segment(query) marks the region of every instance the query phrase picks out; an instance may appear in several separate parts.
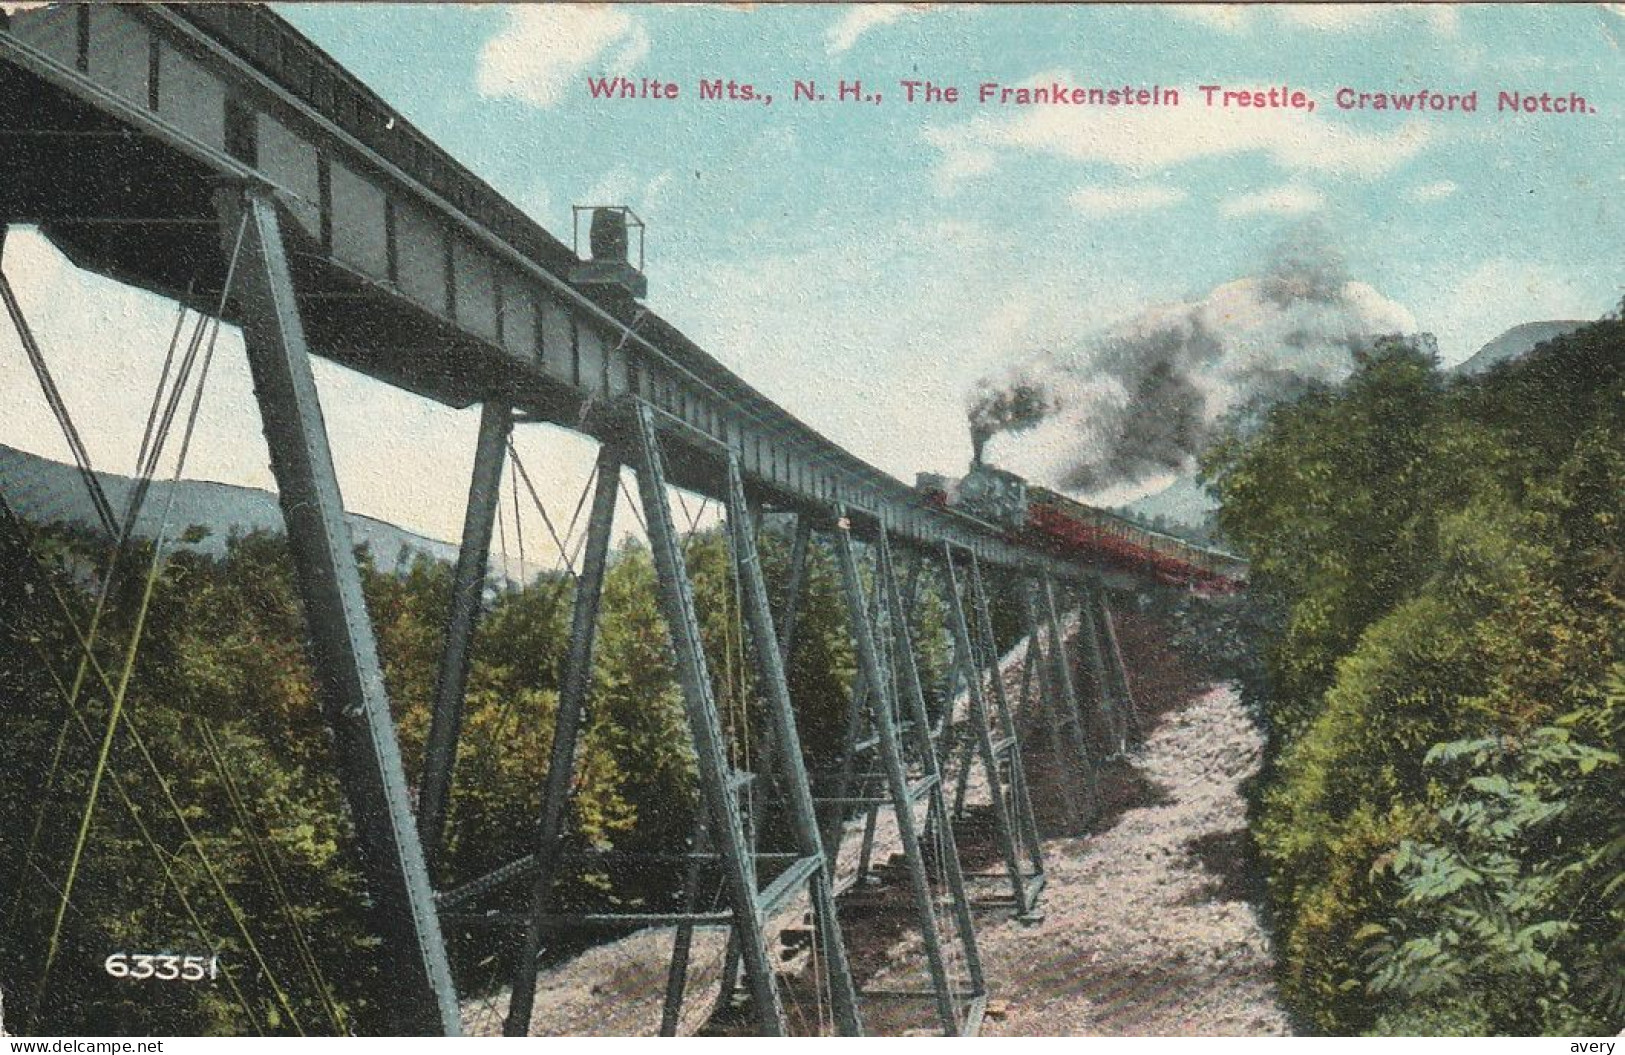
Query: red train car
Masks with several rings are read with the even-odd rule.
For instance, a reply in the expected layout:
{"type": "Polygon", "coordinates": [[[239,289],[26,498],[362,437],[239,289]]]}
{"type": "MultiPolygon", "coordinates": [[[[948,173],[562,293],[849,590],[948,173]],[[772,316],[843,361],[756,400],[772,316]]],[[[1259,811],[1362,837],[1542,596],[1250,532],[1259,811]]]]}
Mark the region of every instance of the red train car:
{"type": "Polygon", "coordinates": [[[973,465],[967,475],[956,482],[935,474],[920,474],[916,487],[942,503],[1004,527],[1013,540],[1065,552],[1082,549],[1110,565],[1168,584],[1211,593],[1233,592],[1245,586],[1248,565],[1238,557],[1150,529],[1118,515],[1076,501],[1049,489],[1033,485],[1013,473],[985,465],[973,465]]]}

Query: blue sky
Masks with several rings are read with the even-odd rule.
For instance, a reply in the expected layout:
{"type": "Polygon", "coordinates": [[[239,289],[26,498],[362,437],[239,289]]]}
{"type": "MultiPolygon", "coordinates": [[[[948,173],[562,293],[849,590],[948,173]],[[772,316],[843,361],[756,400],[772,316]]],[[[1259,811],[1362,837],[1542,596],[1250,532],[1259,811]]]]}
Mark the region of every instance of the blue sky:
{"type": "MultiPolygon", "coordinates": [[[[1372,317],[1435,333],[1446,363],[1462,359],[1510,325],[1535,318],[1595,317],[1619,302],[1625,250],[1622,50],[1625,21],[1618,6],[1468,6],[1448,8],[1020,7],[465,7],[280,4],[281,13],[520,207],[567,240],[571,202],[626,202],[648,221],[649,304],[794,413],[889,472],[959,468],[966,460],[965,397],[977,379],[1165,304],[1216,304],[1215,292],[1259,272],[1281,232],[1310,219],[1346,261],[1347,278],[1372,317]],[[897,82],[907,77],[957,85],[973,97],[977,83],[1172,86],[1184,94],[1180,108],[1038,108],[904,105],[897,82]],[[1344,85],[1365,91],[1478,91],[1479,113],[1407,115],[1336,110],[1332,93],[1344,85]],[[1199,86],[1303,88],[1318,103],[1315,112],[1206,110],[1199,86]],[[677,102],[591,100],[585,78],[613,72],[678,82],[677,102]],[[1583,93],[1594,115],[1496,115],[1497,91],[1583,93]],[[885,95],[881,106],[791,103],[791,82],[846,78],[885,95]],[[699,102],[700,77],[745,80],[776,96],[772,106],[699,102]]],[[[349,504],[442,537],[456,537],[474,419],[378,392],[373,383],[324,368],[324,397],[367,422],[334,438],[349,504]],[[431,491],[390,478],[404,451],[454,475],[431,491]],[[400,448],[385,456],[363,450],[382,416],[399,422],[400,448]]],[[[247,395],[239,389],[222,410],[221,434],[248,434],[232,457],[198,471],[222,480],[265,482],[254,426],[230,426],[247,395]]],[[[585,452],[538,438],[534,462],[555,463],[561,491],[585,452]]],[[[7,425],[0,441],[49,448],[37,425],[7,425]]],[[[1044,461],[1014,443],[1005,452],[1016,466],[1041,472],[1044,461]]],[[[124,461],[122,434],[108,434],[111,468],[124,461]]],[[[61,319],[65,334],[92,323],[61,319]]]]}

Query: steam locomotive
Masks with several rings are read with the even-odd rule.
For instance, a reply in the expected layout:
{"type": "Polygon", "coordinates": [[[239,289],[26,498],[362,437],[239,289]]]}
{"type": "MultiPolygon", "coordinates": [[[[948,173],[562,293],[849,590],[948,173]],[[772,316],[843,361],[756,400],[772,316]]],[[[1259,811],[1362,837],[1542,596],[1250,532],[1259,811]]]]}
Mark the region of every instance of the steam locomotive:
{"type": "Polygon", "coordinates": [[[1083,504],[1049,489],[1030,483],[1015,473],[974,461],[966,475],[956,481],[935,473],[919,473],[916,486],[929,500],[999,526],[1015,541],[1063,552],[1085,549],[1117,568],[1151,577],[1166,584],[1211,593],[1231,593],[1245,585],[1248,566],[1243,559],[1149,529],[1120,516],[1083,504]]]}

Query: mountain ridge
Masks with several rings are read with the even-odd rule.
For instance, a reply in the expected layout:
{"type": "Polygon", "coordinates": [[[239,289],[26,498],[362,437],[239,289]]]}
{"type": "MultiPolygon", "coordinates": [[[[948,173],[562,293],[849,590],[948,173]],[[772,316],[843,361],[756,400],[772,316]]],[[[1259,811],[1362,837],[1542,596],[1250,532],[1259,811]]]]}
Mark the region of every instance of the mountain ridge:
{"type": "MultiPolygon", "coordinates": [[[[169,543],[214,556],[223,556],[230,536],[260,530],[281,533],[285,528],[278,497],[267,490],[212,481],[154,479],[136,523],[136,537],[148,539],[156,536],[167,505],[169,512],[169,543]],[[184,530],[194,525],[209,529],[206,536],[193,542],[179,541],[184,530]]],[[[99,527],[100,522],[76,466],[0,444],[0,490],[18,513],[33,520],[99,527]]],[[[456,545],[424,536],[363,513],[345,512],[353,546],[366,546],[381,571],[404,572],[419,553],[441,562],[456,561],[456,545]]],[[[135,481],[129,476],[98,470],[96,475],[116,513],[124,512],[135,481]]]]}
{"type": "MultiPolygon", "coordinates": [[[[1514,325],[1485,344],[1470,357],[1443,372],[1452,377],[1467,377],[1482,373],[1501,363],[1521,358],[1538,346],[1589,324],[1586,320],[1538,320],[1514,325]]],[[[1208,514],[1217,508],[1217,503],[1196,481],[1193,473],[1178,477],[1165,488],[1129,502],[1123,507],[1127,512],[1148,522],[1160,516],[1172,527],[1192,530],[1201,528],[1208,514]]]]}

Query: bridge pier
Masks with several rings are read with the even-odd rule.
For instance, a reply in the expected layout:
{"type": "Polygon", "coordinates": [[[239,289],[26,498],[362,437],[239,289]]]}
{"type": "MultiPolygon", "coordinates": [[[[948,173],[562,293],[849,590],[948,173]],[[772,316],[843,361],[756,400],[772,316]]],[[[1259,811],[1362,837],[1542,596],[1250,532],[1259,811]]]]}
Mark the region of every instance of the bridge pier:
{"type": "Polygon", "coordinates": [[[1088,747],[1084,731],[1087,727],[1087,713],[1083,710],[1065,645],[1065,637],[1062,629],[1054,584],[1051,578],[1046,575],[1041,582],[1047,628],[1049,651],[1055,684],[1059,687],[1061,700],[1069,714],[1073,716],[1073,727],[1077,737],[1076,744],[1083,768],[1086,785],[1086,812],[1092,816],[1101,806],[1097,766],[1088,747]]]}
{"type": "MultiPolygon", "coordinates": [[[[606,572],[621,471],[620,459],[608,444],[600,448],[580,576],[576,582],[569,644],[563,668],[547,777],[533,843],[536,867],[530,890],[523,934],[512,977],[509,1008],[503,1027],[505,1036],[529,1036],[545,917],[551,905],[551,889],[556,875],[578,740],[590,687],[599,609],[606,572]]],[[[500,480],[500,465],[493,476],[500,480]]]]}
{"type": "Polygon", "coordinates": [[[513,426],[512,408],[504,401],[489,401],[483,406],[459,552],[454,573],[445,635],[419,793],[419,831],[429,865],[433,867],[444,833],[445,815],[456,761],[474,633],[482,604],[492,534],[501,495],[500,485],[506,449],[513,426]]]}
{"type": "MultiPolygon", "coordinates": [[[[986,593],[981,581],[979,564],[972,554],[967,561],[969,599],[976,622],[970,624],[965,613],[967,599],[961,586],[952,548],[943,547],[942,576],[950,630],[967,689],[972,741],[979,754],[989,789],[995,829],[1018,918],[1029,920],[1036,918],[1036,903],[1044,882],[1043,857],[1032,815],[1015,727],[1004,688],[986,593]]],[[[961,787],[969,770],[968,757],[961,768],[961,787]]]]}
{"type": "MultiPolygon", "coordinates": [[[[877,620],[871,616],[846,512],[838,509],[834,540],[850,628],[878,742],[885,782],[897,824],[938,1018],[944,1035],[964,1035],[978,1030],[986,995],[959,859],[942,789],[942,778],[922,696],[911,708],[910,718],[922,774],[919,780],[910,781],[894,683],[883,662],[877,620]],[[949,878],[961,943],[970,976],[968,989],[959,989],[950,977],[914,809],[921,797],[928,797],[928,816],[934,817],[940,855],[949,878]]],[[[902,619],[900,599],[887,600],[896,583],[891,571],[885,527],[880,526],[877,615],[896,628],[902,619]]],[[[910,650],[904,663],[904,670],[913,663],[910,650]]]]}
{"type": "Polygon", "coordinates": [[[332,458],[276,206],[262,193],[222,191],[217,201],[223,232],[244,231],[239,304],[248,359],[287,531],[295,576],[304,607],[317,689],[336,740],[340,777],[360,844],[362,863],[391,971],[410,998],[400,1001],[400,1026],[405,1033],[458,1035],[460,1016],[378,658],[332,458]]]}
{"type": "Polygon", "coordinates": [[[1105,651],[1112,677],[1116,684],[1116,704],[1120,724],[1119,737],[1125,748],[1129,742],[1140,742],[1144,735],[1137,704],[1128,679],[1126,666],[1116,629],[1116,621],[1103,587],[1096,591],[1101,626],[1104,632],[1105,651]]]}
{"type": "MultiPolygon", "coordinates": [[[[899,588],[888,535],[882,527],[879,538],[881,579],[892,621],[896,652],[901,658],[902,683],[909,705],[909,718],[915,730],[915,744],[930,782],[930,807],[928,811],[927,841],[937,840],[953,909],[956,930],[966,959],[969,991],[962,997],[978,1003],[986,999],[985,974],[976,940],[967,885],[950,819],[945,783],[936,747],[940,726],[934,726],[927,708],[910,627],[911,607],[904,603],[905,596],[911,598],[917,586],[918,563],[911,568],[907,595],[899,588]]],[[[951,699],[945,702],[944,711],[951,705],[951,699]]]]}
{"type": "Polygon", "coordinates": [[[1114,757],[1126,750],[1131,738],[1139,739],[1139,722],[1113,620],[1103,587],[1096,585],[1085,588],[1079,606],[1080,630],[1095,695],[1102,739],[1108,746],[1108,755],[1114,757]]]}
{"type": "Polygon", "coordinates": [[[721,856],[724,879],[759,1024],[764,1036],[783,1036],[789,1028],[766,946],[755,865],[747,845],[738,806],[731,785],[731,775],[695,611],[691,585],[671,515],[663,458],[651,408],[641,403],[635,409],[637,436],[637,477],[655,566],[658,590],[674,652],[692,738],[697,753],[701,788],[712,841],[721,856]]]}
{"type": "Polygon", "coordinates": [[[1055,635],[1045,644],[1045,621],[1041,619],[1034,595],[1043,588],[1028,580],[1020,585],[1020,597],[1028,640],[1024,677],[1024,691],[1029,679],[1036,673],[1038,696],[1044,713],[1057,780],[1068,817],[1073,825],[1080,826],[1090,821],[1095,806],[1090,783],[1093,766],[1076,708],[1067,697],[1057,669],[1057,663],[1066,661],[1054,652],[1055,635]],[[1080,803],[1075,785],[1075,776],[1081,774],[1085,782],[1085,799],[1080,803]]]}
{"type": "MultiPolygon", "coordinates": [[[[826,854],[819,832],[815,806],[805,766],[785,669],[788,643],[780,641],[776,633],[757,547],[755,521],[747,501],[738,454],[731,451],[728,457],[728,500],[727,519],[731,545],[741,582],[744,606],[755,645],[754,652],[762,691],[766,694],[775,734],[776,755],[783,761],[783,782],[800,855],[819,861],[819,868],[809,881],[814,925],[826,959],[836,1025],[841,1035],[856,1036],[862,1032],[855,988],[836,911],[834,891],[835,860],[826,854]]],[[[799,527],[792,562],[792,586],[804,574],[807,537],[799,527]]],[[[741,954],[744,935],[735,933],[734,951],[741,954]]],[[[792,591],[786,610],[796,610],[792,591]]]]}

